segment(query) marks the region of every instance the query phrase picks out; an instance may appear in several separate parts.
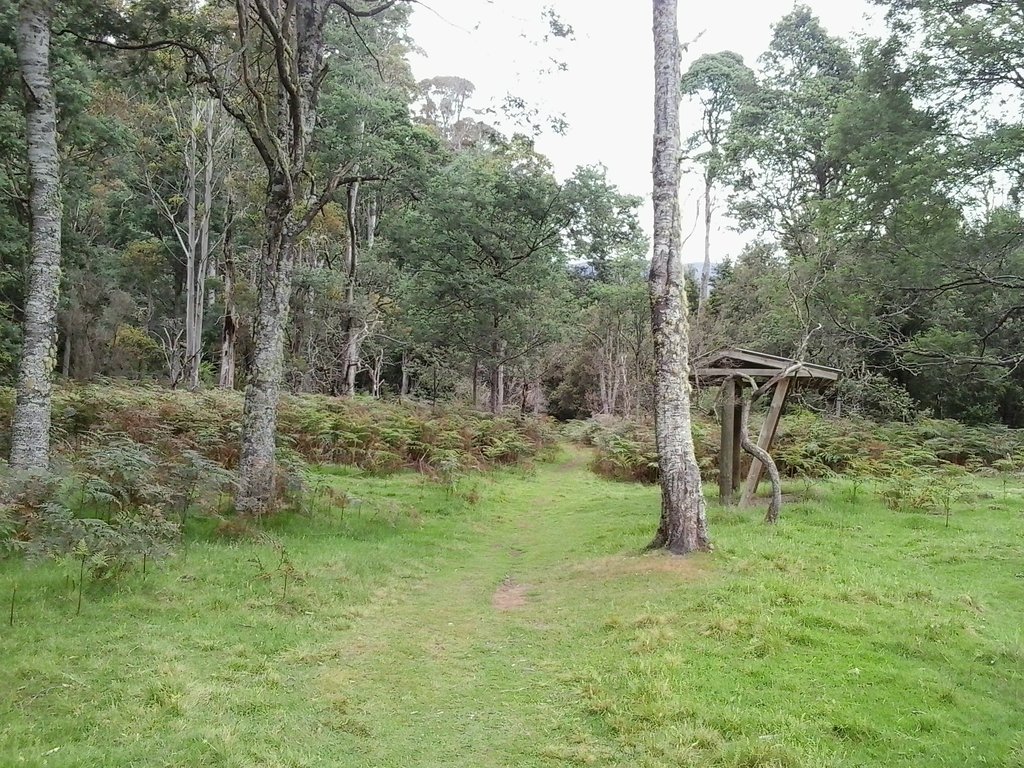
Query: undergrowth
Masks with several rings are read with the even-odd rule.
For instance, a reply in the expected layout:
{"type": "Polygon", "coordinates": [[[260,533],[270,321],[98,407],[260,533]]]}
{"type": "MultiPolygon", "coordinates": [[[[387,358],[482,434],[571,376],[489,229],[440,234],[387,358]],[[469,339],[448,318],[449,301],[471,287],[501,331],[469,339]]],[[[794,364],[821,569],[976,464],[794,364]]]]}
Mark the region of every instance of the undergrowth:
{"type": "MultiPolygon", "coordinates": [[[[54,394],[53,425],[54,460],[49,474],[13,473],[0,463],[0,548],[23,552],[32,559],[75,557],[82,573],[106,578],[162,553],[177,540],[193,515],[225,522],[230,516],[241,430],[242,394],[220,390],[191,393],[148,386],[81,385],[58,388],[54,394]]],[[[300,509],[317,493],[310,465],[350,464],[372,475],[388,475],[404,469],[416,470],[453,492],[467,473],[489,467],[529,462],[554,444],[554,431],[539,419],[496,418],[474,411],[355,399],[345,400],[320,396],[284,396],[278,413],[278,466],[275,507],[300,509]]],[[[13,398],[10,390],[0,390],[0,421],[9,426],[13,398]]],[[[0,432],[0,452],[6,456],[10,436],[6,429],[0,432]]]]}
{"type": "MultiPolygon", "coordinates": [[[[784,415],[771,453],[784,478],[825,478],[840,475],[846,477],[905,479],[909,476],[928,477],[961,468],[971,472],[1008,477],[1024,473],[1024,430],[1012,430],[1002,426],[969,426],[950,420],[922,419],[915,422],[881,424],[859,419],[829,419],[803,410],[784,415]]],[[[603,417],[569,423],[563,430],[567,439],[596,448],[593,470],[610,479],[654,483],[658,480],[657,454],[652,425],[603,417]]],[[[716,480],[720,428],[706,418],[694,423],[694,445],[705,481],[716,480]]],[[[752,418],[751,434],[754,438],[760,425],[752,418]]],[[[743,455],[744,471],[750,459],[743,455]]]]}

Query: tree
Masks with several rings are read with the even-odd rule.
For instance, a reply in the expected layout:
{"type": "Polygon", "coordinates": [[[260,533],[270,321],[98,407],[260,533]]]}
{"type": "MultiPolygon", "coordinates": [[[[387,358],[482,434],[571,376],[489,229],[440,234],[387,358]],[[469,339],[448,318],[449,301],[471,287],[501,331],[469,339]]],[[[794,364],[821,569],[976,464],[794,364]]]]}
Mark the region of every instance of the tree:
{"type": "Polygon", "coordinates": [[[607,179],[607,170],[603,165],[578,167],[567,181],[564,192],[573,209],[572,221],[565,235],[571,261],[584,263],[598,281],[607,282],[615,279],[613,264],[617,258],[646,257],[648,244],[636,216],[636,211],[643,199],[623,193],[607,179]]]}
{"type": "Polygon", "coordinates": [[[352,20],[375,16],[396,5],[397,0],[383,0],[375,6],[352,5],[342,0],[318,0],[282,4],[273,0],[239,0],[236,4],[232,54],[226,62],[214,59],[206,39],[191,41],[187,35],[123,46],[148,49],[180,48],[230,116],[236,119],[250,140],[267,172],[263,206],[263,234],[256,280],[256,308],[252,331],[253,343],[243,414],[236,508],[245,514],[259,514],[271,506],[276,481],[275,462],[276,412],[282,384],[285,340],[298,242],[336,193],[361,178],[357,166],[349,160],[331,168],[318,167],[315,149],[320,99],[328,66],[325,29],[338,11],[352,20]],[[231,89],[236,78],[242,87],[231,89]]]}
{"type": "Polygon", "coordinates": [[[702,168],[704,184],[704,262],[701,277],[698,308],[698,323],[703,316],[710,289],[711,265],[711,231],[715,189],[724,174],[724,147],[731,118],[743,99],[752,94],[755,84],[753,72],[745,65],[740,55],[730,51],[703,55],[693,62],[682,78],[681,85],[684,94],[695,98],[701,105],[701,126],[688,139],[689,150],[698,152],[693,158],[702,168]]]}
{"type": "MultiPolygon", "coordinates": [[[[214,272],[213,248],[218,244],[213,239],[215,195],[222,185],[226,160],[222,148],[230,139],[230,125],[225,125],[217,100],[191,93],[178,104],[168,103],[163,111],[168,115],[169,139],[155,143],[154,156],[146,166],[144,185],[149,196],[173,233],[175,243],[185,266],[185,291],[184,328],[175,335],[168,355],[172,362],[169,373],[172,387],[183,381],[190,390],[199,389],[203,352],[202,338],[205,310],[210,301],[206,288],[207,280],[214,272]],[[184,349],[176,341],[184,335],[184,349]],[[174,161],[180,159],[180,169],[174,161]]],[[[230,287],[230,279],[225,275],[225,287],[230,287]]]]}
{"type": "Polygon", "coordinates": [[[467,79],[456,76],[439,76],[422,81],[418,84],[419,106],[417,121],[434,128],[451,149],[457,152],[499,137],[498,131],[493,127],[466,114],[467,110],[476,113],[467,106],[475,90],[475,85],[467,79]]]}
{"type": "Polygon", "coordinates": [[[450,358],[465,355],[475,374],[481,362],[488,371],[491,412],[500,413],[505,405],[506,369],[512,364],[524,367],[531,358],[561,335],[567,278],[563,240],[575,210],[552,174],[547,159],[536,153],[528,140],[515,136],[508,145],[492,152],[476,149],[461,151],[427,186],[420,201],[411,203],[389,231],[395,258],[410,275],[409,303],[421,341],[450,358]]]}
{"type": "Polygon", "coordinates": [[[18,55],[24,86],[28,167],[31,180],[31,256],[23,326],[23,343],[12,426],[10,465],[15,468],[45,470],[49,462],[49,437],[51,413],[52,372],[56,362],[56,319],[60,283],[61,211],[59,158],[57,143],[57,111],[50,66],[50,40],[53,5],[46,0],[24,0],[21,6],[18,29],[18,55]]]}
{"type": "Polygon", "coordinates": [[[936,89],[965,107],[975,105],[977,99],[1008,91],[1024,91],[1024,73],[1019,66],[1020,52],[1024,36],[1024,7],[1016,0],[872,0],[876,4],[888,7],[888,19],[896,40],[917,39],[923,59],[919,58],[918,85],[923,86],[921,95],[935,98],[936,89]]]}
{"type": "Polygon", "coordinates": [[[655,370],[655,418],[662,502],[660,524],[651,546],[679,554],[711,550],[700,472],[694,449],[690,407],[688,341],[688,307],[683,287],[684,275],[681,258],[681,227],[679,201],[681,146],[679,114],[680,102],[680,48],[676,0],[653,0],[653,26],[655,57],[655,74],[653,180],[654,223],[653,234],[653,255],[649,278],[655,370]]]}
{"type": "Polygon", "coordinates": [[[799,6],[773,26],[771,46],[759,59],[763,75],[754,94],[743,102],[731,122],[726,150],[735,189],[731,209],[741,225],[777,237],[780,245],[790,257],[813,258],[817,257],[816,203],[842,194],[845,166],[842,158],[833,153],[829,143],[832,120],[842,100],[852,86],[856,67],[842,40],[830,36],[807,7],[799,6]]]}

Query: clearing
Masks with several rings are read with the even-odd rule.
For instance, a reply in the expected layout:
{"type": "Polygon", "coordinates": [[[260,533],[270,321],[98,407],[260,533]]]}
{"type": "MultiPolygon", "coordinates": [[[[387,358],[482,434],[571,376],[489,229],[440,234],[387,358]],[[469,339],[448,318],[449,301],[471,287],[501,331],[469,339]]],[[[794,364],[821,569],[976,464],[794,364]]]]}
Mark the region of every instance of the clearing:
{"type": "Polygon", "coordinates": [[[887,511],[868,491],[832,484],[787,488],[805,500],[787,505],[776,529],[759,524],[761,511],[711,510],[715,555],[685,559],[636,554],[655,528],[658,489],[607,482],[591,474],[577,449],[566,449],[557,462],[463,480],[455,495],[413,473],[375,479],[348,469],[324,469],[323,482],[348,493],[342,508],[274,519],[259,536],[231,539],[197,526],[182,554],[108,585],[87,585],[78,616],[72,569],[0,564],[0,598],[4,607],[0,677],[0,766],[353,766],[631,766],[1024,766],[1024,505],[1020,490],[983,486],[955,509],[947,529],[941,516],[887,511]],[[7,626],[9,601],[16,584],[13,627],[7,626]]]}

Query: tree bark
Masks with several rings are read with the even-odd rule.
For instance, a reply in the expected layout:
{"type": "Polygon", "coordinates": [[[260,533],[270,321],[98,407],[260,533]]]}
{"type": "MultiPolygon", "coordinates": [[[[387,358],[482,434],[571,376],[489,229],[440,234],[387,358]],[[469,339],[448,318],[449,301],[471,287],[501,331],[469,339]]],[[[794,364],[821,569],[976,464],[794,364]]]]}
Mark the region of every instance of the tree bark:
{"type": "Polygon", "coordinates": [[[198,229],[198,251],[194,273],[195,287],[193,293],[193,306],[189,318],[193,331],[193,345],[189,359],[188,384],[189,389],[196,390],[200,387],[200,377],[202,362],[202,337],[207,299],[206,282],[211,259],[211,223],[215,182],[215,101],[208,98],[201,112],[203,124],[203,174],[202,207],[199,212],[198,229]]]}
{"type": "Polygon", "coordinates": [[[358,236],[357,215],[360,184],[356,181],[350,184],[347,191],[347,277],[346,300],[348,307],[348,314],[345,326],[343,356],[345,369],[343,394],[352,398],[356,393],[356,381],[360,360],[360,344],[359,331],[355,317],[355,285],[358,269],[358,236]]]}
{"type": "Polygon", "coordinates": [[[234,220],[233,201],[229,195],[228,199],[223,244],[224,269],[223,278],[224,313],[221,343],[218,387],[222,389],[234,389],[235,381],[235,348],[238,328],[234,293],[235,273],[234,250],[234,220]]]}
{"type": "Polygon", "coordinates": [[[505,368],[504,363],[505,345],[504,341],[495,341],[493,348],[494,357],[490,372],[490,389],[489,400],[490,412],[495,415],[499,415],[503,413],[505,398],[505,368]]]}
{"type": "Polygon", "coordinates": [[[712,200],[713,196],[713,182],[710,174],[705,174],[704,207],[704,258],[701,276],[697,317],[698,326],[702,324],[710,291],[711,259],[712,200]]]}
{"type": "MultiPolygon", "coordinates": [[[[196,277],[198,266],[197,203],[197,181],[198,143],[196,122],[199,118],[198,103],[194,103],[189,126],[184,158],[185,174],[185,193],[186,219],[184,235],[179,235],[185,247],[186,279],[184,376],[186,388],[193,389],[198,388],[198,336],[194,322],[196,301],[200,300],[196,293],[197,284],[196,277]]],[[[170,223],[175,226],[173,214],[170,223]]]]}
{"type": "Polygon", "coordinates": [[[403,351],[401,363],[401,379],[399,396],[402,400],[407,397],[410,391],[410,357],[407,351],[403,351]]]}
{"type": "Polygon", "coordinates": [[[372,196],[369,200],[367,206],[366,239],[366,249],[368,253],[373,250],[378,220],[378,204],[376,196],[372,196]]]}
{"type": "Polygon", "coordinates": [[[688,374],[688,311],[683,284],[679,201],[680,167],[680,51],[676,0],[653,0],[653,28],[655,55],[655,118],[653,164],[653,195],[654,211],[653,256],[649,282],[654,348],[655,386],[655,418],[662,498],[660,526],[650,546],[679,554],[712,549],[707,530],[706,508],[692,434],[688,374]]]}
{"type": "Polygon", "coordinates": [[[17,469],[45,470],[48,466],[52,392],[52,373],[56,363],[56,320],[60,281],[62,208],[60,189],[56,104],[50,67],[50,28],[53,4],[44,0],[23,0],[20,10],[18,29],[18,57],[24,86],[28,167],[31,186],[30,201],[31,215],[30,258],[24,316],[22,351],[16,387],[16,400],[12,423],[10,466],[17,469]]]}
{"type": "Polygon", "coordinates": [[[276,478],[275,465],[276,410],[280,395],[284,358],[284,341],[289,309],[295,246],[293,236],[286,231],[289,210],[279,186],[265,208],[266,232],[258,282],[257,308],[253,330],[254,346],[252,363],[248,371],[242,426],[238,492],[236,498],[236,509],[243,514],[258,515],[268,511],[273,502],[276,478]]]}

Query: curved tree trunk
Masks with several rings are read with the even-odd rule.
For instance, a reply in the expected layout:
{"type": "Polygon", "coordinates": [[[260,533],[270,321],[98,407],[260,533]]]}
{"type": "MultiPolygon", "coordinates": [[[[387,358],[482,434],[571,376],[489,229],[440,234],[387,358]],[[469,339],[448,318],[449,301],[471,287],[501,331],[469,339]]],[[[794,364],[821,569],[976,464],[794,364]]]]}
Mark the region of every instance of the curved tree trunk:
{"type": "Polygon", "coordinates": [[[747,396],[742,399],[740,429],[741,447],[750,455],[761,462],[767,470],[772,487],[772,495],[765,518],[766,523],[777,523],[782,504],[781,479],[776,463],[769,453],[750,440],[748,427],[751,402],[751,397],[747,396]]]}
{"type": "Polygon", "coordinates": [[[660,526],[650,548],[665,548],[677,554],[711,549],[707,528],[706,508],[692,434],[688,376],[688,310],[683,284],[679,203],[680,163],[680,52],[676,0],[653,0],[653,26],[655,53],[655,121],[653,167],[654,232],[650,286],[655,372],[655,418],[662,498],[660,526]]]}
{"type": "Polygon", "coordinates": [[[53,4],[45,0],[24,0],[21,5],[18,29],[18,55],[25,92],[26,131],[29,176],[31,183],[31,228],[28,290],[25,302],[23,344],[16,389],[16,401],[12,423],[10,465],[15,468],[44,470],[48,467],[53,370],[56,363],[56,319],[60,282],[60,258],[62,214],[59,181],[59,158],[57,144],[56,104],[50,68],[50,27],[53,4]]]}

